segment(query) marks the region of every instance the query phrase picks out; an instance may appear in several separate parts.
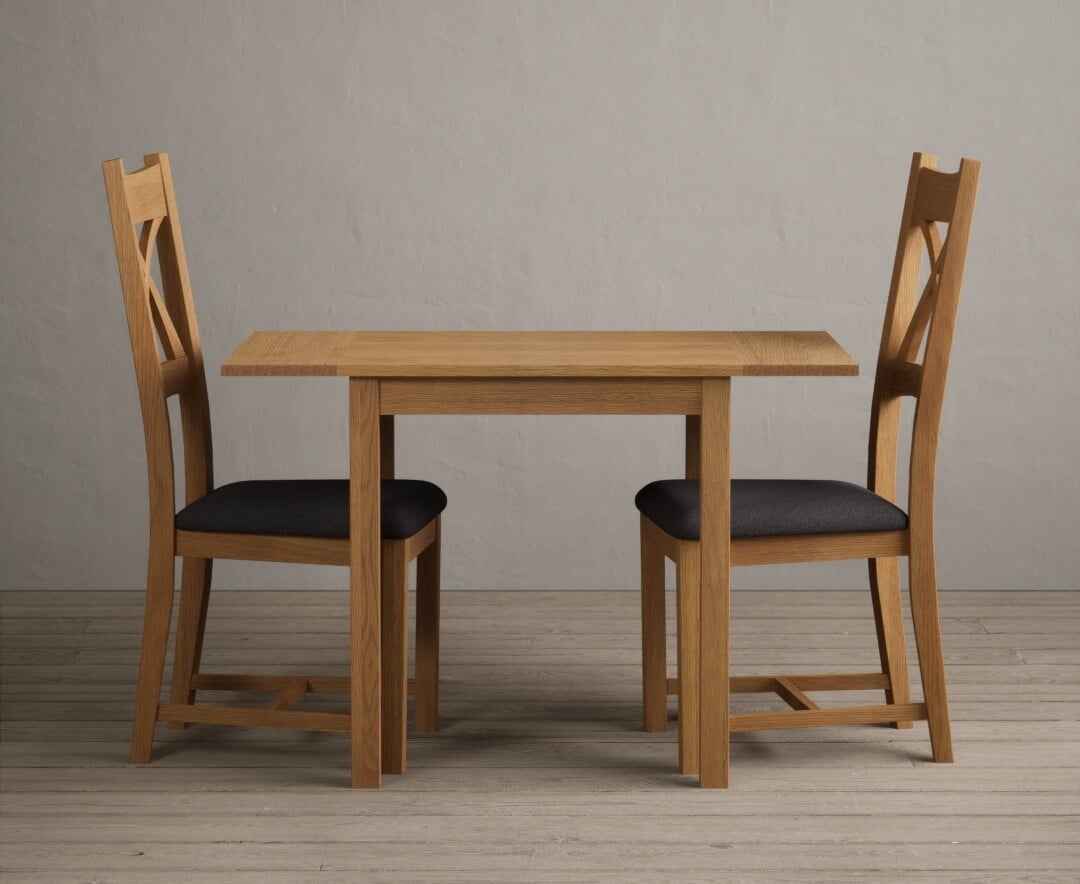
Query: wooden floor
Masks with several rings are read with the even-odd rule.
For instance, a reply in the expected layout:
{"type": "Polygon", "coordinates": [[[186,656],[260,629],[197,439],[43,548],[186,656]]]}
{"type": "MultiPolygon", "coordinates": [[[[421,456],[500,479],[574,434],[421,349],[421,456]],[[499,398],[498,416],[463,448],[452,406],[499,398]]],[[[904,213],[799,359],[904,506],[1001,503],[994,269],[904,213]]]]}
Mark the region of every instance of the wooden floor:
{"type": "MultiPolygon", "coordinates": [[[[932,764],[924,722],[905,732],[879,727],[777,731],[735,737],[730,791],[702,791],[676,772],[676,735],[641,733],[637,593],[446,592],[443,604],[443,730],[409,740],[409,771],[373,793],[346,789],[348,752],[345,736],[202,726],[178,733],[160,726],[155,762],[145,767],[126,764],[141,605],[137,592],[4,592],[1,596],[0,879],[12,882],[236,882],[506,882],[829,881],[1076,882],[1080,876],[1080,592],[954,592],[943,597],[943,620],[957,759],[955,765],[932,764]]],[[[346,597],[343,592],[218,592],[211,602],[204,670],[346,673],[346,597]]],[[[877,661],[869,596],[858,592],[792,593],[741,592],[733,598],[735,673],[867,670],[877,661]]],[[[781,708],[778,698],[737,697],[738,709],[781,708]]],[[[313,708],[338,708],[336,697],[307,703],[313,708]]]]}

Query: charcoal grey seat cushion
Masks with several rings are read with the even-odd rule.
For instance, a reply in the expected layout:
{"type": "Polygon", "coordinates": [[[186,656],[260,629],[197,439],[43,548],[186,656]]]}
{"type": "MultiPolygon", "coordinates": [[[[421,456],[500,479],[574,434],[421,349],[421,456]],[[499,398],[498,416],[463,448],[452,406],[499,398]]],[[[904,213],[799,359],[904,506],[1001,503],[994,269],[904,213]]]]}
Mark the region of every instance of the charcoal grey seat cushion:
{"type": "MultiPolygon", "coordinates": [[[[347,538],[349,534],[349,480],[256,480],[237,482],[219,487],[185,507],[176,516],[176,529],[190,531],[332,538],[347,538]]],[[[416,533],[446,508],[448,498],[439,487],[424,480],[390,479],[381,482],[381,532],[384,539],[404,539],[416,533]]]]}
{"type": "MultiPolygon", "coordinates": [[[[800,480],[738,479],[731,482],[731,537],[736,538],[901,530],[907,527],[908,519],[904,511],[865,488],[851,483],[826,480],[800,480]]],[[[699,483],[695,480],[664,480],[653,482],[641,489],[635,499],[636,506],[643,514],[668,534],[683,540],[698,540],[700,530],[700,500],[699,483]]]]}

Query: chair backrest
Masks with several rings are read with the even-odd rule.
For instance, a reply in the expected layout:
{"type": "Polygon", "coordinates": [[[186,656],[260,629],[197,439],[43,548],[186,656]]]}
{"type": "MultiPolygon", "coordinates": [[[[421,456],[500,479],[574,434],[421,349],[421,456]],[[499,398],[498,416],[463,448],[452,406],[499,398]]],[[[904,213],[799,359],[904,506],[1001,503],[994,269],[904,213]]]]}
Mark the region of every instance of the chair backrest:
{"type": "Polygon", "coordinates": [[[868,487],[895,503],[897,494],[897,474],[902,396],[912,396],[917,399],[911,443],[908,510],[913,522],[932,527],[935,472],[940,418],[980,170],[979,162],[963,158],[956,173],[937,172],[935,156],[917,153],[913,156],[878,360],[870,426],[868,487]],[[919,295],[924,249],[928,259],[929,273],[919,295]],[[948,225],[943,238],[938,224],[948,225]]]}
{"type": "Polygon", "coordinates": [[[143,168],[126,174],[120,158],[103,163],[104,179],[143,418],[149,480],[151,529],[171,532],[176,508],[173,455],[167,398],[179,395],[184,455],[185,498],[189,503],[213,488],[211,429],[204,365],[168,158],[164,153],[145,155],[143,168]],[[160,291],[152,271],[155,252],[161,280],[160,291]]]}

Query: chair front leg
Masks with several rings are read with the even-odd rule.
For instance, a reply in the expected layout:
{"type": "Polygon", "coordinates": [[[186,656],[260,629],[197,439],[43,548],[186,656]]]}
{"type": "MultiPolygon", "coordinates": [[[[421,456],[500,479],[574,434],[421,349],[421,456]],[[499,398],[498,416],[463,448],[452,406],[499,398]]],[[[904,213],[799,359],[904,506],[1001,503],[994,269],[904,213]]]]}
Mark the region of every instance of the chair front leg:
{"type": "Polygon", "coordinates": [[[643,729],[648,732],[665,732],[667,725],[666,619],[665,596],[665,557],[656,540],[656,534],[659,530],[642,514],[640,535],[641,553],[642,663],[643,667],[643,729]]]}
{"type": "Polygon", "coordinates": [[[441,516],[435,519],[435,537],[431,544],[418,556],[417,565],[415,672],[414,712],[415,728],[418,733],[429,733],[437,731],[439,726],[438,706],[439,702],[440,578],[441,516]]]}
{"type": "MultiPolygon", "coordinates": [[[[177,621],[171,691],[171,702],[175,704],[189,704],[195,701],[195,692],[192,688],[193,676],[199,672],[211,581],[213,560],[206,558],[184,557],[182,566],[181,593],[177,621]]],[[[182,722],[171,722],[169,726],[174,729],[182,729],[190,725],[182,722]]]]}
{"type": "MultiPolygon", "coordinates": [[[[910,695],[899,572],[899,560],[895,558],[868,559],[871,594],[882,672],[889,677],[890,687],[885,690],[886,704],[904,704],[910,702],[910,695]]],[[[893,727],[900,729],[909,729],[914,726],[912,721],[892,722],[893,727]]]]}
{"type": "Polygon", "coordinates": [[[408,619],[407,615],[409,562],[406,542],[399,540],[383,540],[381,546],[381,632],[382,724],[382,772],[399,775],[405,772],[406,760],[408,633],[408,619]]]}
{"type": "Polygon", "coordinates": [[[174,559],[170,532],[156,532],[152,530],[149,555],[143,627],[130,759],[132,763],[148,763],[151,759],[153,738],[157,719],[171,616],[174,586],[174,559]]]}

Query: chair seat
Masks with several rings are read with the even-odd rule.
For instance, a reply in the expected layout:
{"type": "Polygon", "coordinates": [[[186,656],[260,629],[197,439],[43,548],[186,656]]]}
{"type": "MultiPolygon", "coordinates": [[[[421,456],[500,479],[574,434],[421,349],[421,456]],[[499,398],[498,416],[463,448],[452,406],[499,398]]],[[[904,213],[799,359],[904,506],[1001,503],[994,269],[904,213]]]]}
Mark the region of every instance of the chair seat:
{"type": "MultiPolygon", "coordinates": [[[[176,516],[176,529],[187,531],[332,538],[349,537],[350,507],[348,480],[256,480],[232,483],[215,489],[182,509],[176,516]]],[[[413,536],[446,508],[447,496],[437,485],[421,480],[391,479],[381,481],[381,532],[384,539],[404,539],[413,536]]]]}
{"type": "MultiPolygon", "coordinates": [[[[796,480],[742,479],[731,482],[731,537],[737,538],[867,532],[902,530],[908,526],[908,516],[897,506],[863,487],[851,483],[827,480],[796,480]]],[[[668,534],[682,540],[698,540],[700,535],[700,491],[698,480],[664,480],[649,483],[636,495],[635,504],[643,514],[668,534]]]]}

